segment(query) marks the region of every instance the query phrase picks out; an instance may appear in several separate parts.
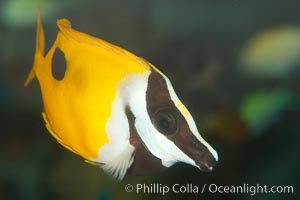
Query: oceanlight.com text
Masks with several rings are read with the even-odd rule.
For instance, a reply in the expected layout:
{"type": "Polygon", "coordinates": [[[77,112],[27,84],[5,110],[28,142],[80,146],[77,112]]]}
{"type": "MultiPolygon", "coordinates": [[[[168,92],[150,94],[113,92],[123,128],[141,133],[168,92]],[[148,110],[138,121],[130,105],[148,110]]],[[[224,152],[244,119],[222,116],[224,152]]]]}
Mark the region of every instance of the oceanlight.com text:
{"type": "Polygon", "coordinates": [[[140,193],[147,194],[158,194],[165,195],[169,193],[188,194],[203,194],[204,192],[208,192],[213,194],[217,193],[222,194],[246,194],[250,195],[263,194],[290,194],[294,193],[294,186],[282,186],[278,185],[270,186],[261,184],[251,185],[245,183],[240,185],[233,185],[229,186],[214,184],[208,184],[198,185],[190,183],[182,184],[176,183],[172,185],[164,185],[159,183],[155,183],[149,184],[142,183],[140,184],[134,184],[136,185],[129,184],[125,185],[125,192],[134,192],[138,194],[140,193]]]}

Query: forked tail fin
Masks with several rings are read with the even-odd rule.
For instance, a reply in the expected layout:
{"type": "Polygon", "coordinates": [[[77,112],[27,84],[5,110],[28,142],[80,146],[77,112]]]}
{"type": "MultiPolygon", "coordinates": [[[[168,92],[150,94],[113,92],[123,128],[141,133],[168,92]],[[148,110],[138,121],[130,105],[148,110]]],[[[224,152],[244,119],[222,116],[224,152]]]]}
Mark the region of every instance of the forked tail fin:
{"type": "Polygon", "coordinates": [[[40,62],[44,59],[45,39],[44,31],[43,28],[41,20],[41,13],[40,9],[38,9],[37,19],[37,23],[36,42],[36,47],[34,59],[34,63],[32,68],[24,84],[24,86],[26,86],[33,80],[36,75],[35,73],[35,69],[39,66],[40,62]]]}

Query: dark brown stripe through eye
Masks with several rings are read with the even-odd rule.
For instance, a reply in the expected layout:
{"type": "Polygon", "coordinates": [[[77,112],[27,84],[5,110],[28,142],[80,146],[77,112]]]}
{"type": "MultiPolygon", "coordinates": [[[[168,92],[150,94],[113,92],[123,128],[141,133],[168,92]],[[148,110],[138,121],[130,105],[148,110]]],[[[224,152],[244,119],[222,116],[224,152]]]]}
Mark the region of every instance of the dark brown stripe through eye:
{"type": "Polygon", "coordinates": [[[216,163],[215,159],[211,153],[206,146],[199,141],[192,132],[186,120],[175,105],[171,98],[166,81],[159,73],[152,71],[149,77],[148,82],[148,86],[146,94],[147,108],[148,113],[153,124],[158,131],[163,134],[188,156],[194,160],[197,165],[201,166],[201,168],[206,169],[202,166],[212,166],[216,163]]]}
{"type": "Polygon", "coordinates": [[[56,48],[54,54],[53,53],[52,66],[52,76],[57,80],[63,80],[63,78],[64,78],[67,66],[66,60],[63,52],[58,48],[56,48]]]}

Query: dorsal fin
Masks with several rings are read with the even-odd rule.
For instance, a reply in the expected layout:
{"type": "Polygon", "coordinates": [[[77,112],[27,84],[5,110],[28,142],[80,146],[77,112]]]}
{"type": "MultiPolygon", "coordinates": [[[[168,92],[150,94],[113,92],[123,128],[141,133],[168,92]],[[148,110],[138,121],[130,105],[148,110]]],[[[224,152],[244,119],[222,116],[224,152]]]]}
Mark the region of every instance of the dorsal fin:
{"type": "Polygon", "coordinates": [[[75,40],[93,45],[95,45],[105,49],[109,51],[112,51],[119,55],[124,57],[130,60],[134,61],[138,63],[144,68],[148,70],[151,68],[151,64],[147,61],[142,58],[137,56],[122,48],[105,41],[99,38],[94,37],[89,35],[82,32],[77,31],[73,29],[71,23],[68,19],[62,18],[57,21],[57,25],[62,33],[67,37],[71,38],[75,40]]]}
{"type": "Polygon", "coordinates": [[[42,58],[43,59],[45,47],[45,39],[44,30],[42,24],[41,17],[41,13],[40,9],[38,9],[37,18],[37,23],[36,42],[36,46],[34,59],[34,63],[32,68],[24,84],[24,86],[26,86],[34,79],[35,75],[35,69],[39,64],[42,58]]]}

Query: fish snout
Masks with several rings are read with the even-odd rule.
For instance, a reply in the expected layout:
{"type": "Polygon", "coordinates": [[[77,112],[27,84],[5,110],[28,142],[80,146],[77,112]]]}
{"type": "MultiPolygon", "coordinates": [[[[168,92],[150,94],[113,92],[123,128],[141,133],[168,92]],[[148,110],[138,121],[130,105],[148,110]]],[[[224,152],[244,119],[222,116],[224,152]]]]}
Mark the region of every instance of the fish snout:
{"type": "Polygon", "coordinates": [[[194,161],[193,165],[198,167],[201,171],[208,172],[212,171],[215,165],[217,164],[218,160],[218,156],[215,150],[211,148],[208,144],[203,143],[196,138],[193,134],[188,134],[184,136],[186,137],[182,137],[178,139],[177,146],[189,157],[194,161]]]}
{"type": "Polygon", "coordinates": [[[206,152],[203,156],[199,157],[197,156],[195,160],[195,162],[199,167],[201,171],[208,172],[212,171],[214,167],[217,163],[217,161],[213,155],[212,156],[211,152],[206,152]]]}

